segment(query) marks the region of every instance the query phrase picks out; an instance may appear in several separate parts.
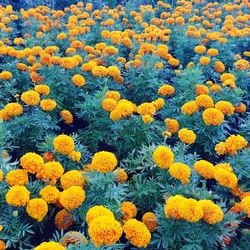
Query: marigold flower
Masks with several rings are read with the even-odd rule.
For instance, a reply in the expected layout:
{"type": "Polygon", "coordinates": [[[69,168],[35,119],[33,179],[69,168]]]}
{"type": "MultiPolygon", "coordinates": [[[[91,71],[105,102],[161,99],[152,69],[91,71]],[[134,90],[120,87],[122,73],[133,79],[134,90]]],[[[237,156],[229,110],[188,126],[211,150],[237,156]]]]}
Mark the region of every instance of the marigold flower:
{"type": "Polygon", "coordinates": [[[235,68],[241,71],[246,70],[249,68],[249,62],[247,60],[241,59],[237,61],[234,63],[235,68]]]}
{"type": "Polygon", "coordinates": [[[60,210],[57,214],[56,214],[54,223],[57,228],[57,229],[61,230],[63,230],[61,229],[66,230],[72,225],[74,221],[73,216],[73,214],[71,214],[65,209],[60,210]]]}
{"type": "Polygon", "coordinates": [[[12,77],[12,73],[8,71],[2,71],[0,74],[0,80],[10,80],[12,77]]]}
{"type": "Polygon", "coordinates": [[[81,155],[82,157],[81,152],[77,151],[73,151],[69,156],[70,156],[71,160],[78,162],[81,160],[81,155]]]}
{"type": "Polygon", "coordinates": [[[137,109],[137,113],[141,115],[149,115],[153,116],[155,114],[156,110],[156,109],[152,103],[142,103],[144,104],[139,105],[137,109]]]}
{"type": "Polygon", "coordinates": [[[135,205],[131,202],[122,202],[120,210],[122,211],[123,215],[122,219],[123,221],[124,222],[135,217],[136,217],[137,213],[137,209],[135,205]]]}
{"type": "Polygon", "coordinates": [[[29,181],[28,179],[28,175],[26,171],[21,169],[15,169],[17,170],[12,170],[8,172],[5,178],[6,182],[11,186],[19,185],[22,186],[26,185],[29,181]]]}
{"type": "Polygon", "coordinates": [[[247,146],[247,142],[245,138],[240,135],[232,135],[228,137],[225,142],[226,150],[226,152],[232,155],[236,154],[238,150],[240,150],[246,147],[247,146]]]}
{"type": "Polygon", "coordinates": [[[175,195],[166,200],[166,203],[164,207],[164,211],[167,219],[168,218],[180,219],[181,217],[179,213],[179,206],[181,203],[185,199],[183,196],[179,195],[175,195]]]}
{"type": "Polygon", "coordinates": [[[222,186],[232,189],[236,187],[238,182],[238,179],[236,175],[235,174],[228,171],[224,169],[220,168],[215,171],[214,176],[215,180],[222,186]]]}
{"type": "Polygon", "coordinates": [[[86,220],[89,225],[94,219],[95,219],[101,216],[111,217],[109,218],[114,219],[115,219],[113,212],[107,208],[103,206],[99,205],[95,206],[94,206],[89,209],[86,215],[86,220]]]}
{"type": "Polygon", "coordinates": [[[197,103],[195,102],[197,101],[188,101],[190,102],[186,102],[181,108],[182,113],[186,114],[187,115],[191,115],[195,113],[199,112],[199,107],[197,103]]]}
{"type": "Polygon", "coordinates": [[[170,175],[175,178],[181,181],[183,185],[184,185],[190,182],[189,178],[191,174],[191,170],[189,166],[185,164],[178,162],[177,162],[170,165],[169,170],[170,175]]]}
{"type": "Polygon", "coordinates": [[[147,212],[143,215],[142,220],[142,221],[146,226],[150,232],[152,232],[156,231],[156,230],[158,226],[157,218],[156,217],[154,213],[150,212],[147,212]]]}
{"type": "Polygon", "coordinates": [[[220,101],[215,104],[215,108],[219,110],[224,114],[229,115],[229,116],[233,114],[235,109],[233,105],[229,102],[225,101],[220,101]]]}
{"type": "Polygon", "coordinates": [[[145,124],[149,124],[150,123],[154,121],[152,120],[154,120],[152,116],[148,115],[142,115],[142,120],[145,124]]]}
{"type": "Polygon", "coordinates": [[[62,134],[62,135],[57,136],[53,141],[53,145],[55,149],[56,152],[66,155],[68,155],[73,152],[75,147],[74,145],[74,141],[72,137],[65,135],[62,134]]]}
{"type": "Polygon", "coordinates": [[[28,172],[32,174],[34,174],[38,172],[44,167],[44,163],[43,158],[39,155],[35,153],[31,152],[27,153],[20,158],[20,165],[28,172]]]}
{"type": "Polygon", "coordinates": [[[209,93],[209,88],[207,86],[198,84],[198,85],[195,86],[195,93],[196,95],[207,94],[209,93]]]}
{"type": "Polygon", "coordinates": [[[113,111],[116,107],[118,103],[117,102],[117,101],[111,98],[105,98],[102,102],[102,107],[105,111],[109,112],[113,111]]]}
{"type": "Polygon", "coordinates": [[[243,113],[246,112],[246,105],[242,103],[240,103],[240,105],[233,107],[235,108],[235,112],[239,113],[243,113]]]}
{"type": "Polygon", "coordinates": [[[161,168],[165,169],[169,168],[170,165],[173,164],[174,160],[174,154],[171,149],[165,146],[159,146],[154,150],[153,155],[153,159],[156,165],[161,168]]]}
{"type": "Polygon", "coordinates": [[[204,65],[208,65],[210,62],[211,61],[209,57],[204,56],[200,58],[199,63],[204,66],[204,65]]]}
{"type": "Polygon", "coordinates": [[[40,102],[40,107],[41,105],[42,110],[47,111],[52,111],[56,108],[56,104],[57,105],[55,101],[50,99],[45,99],[40,102]]]}
{"type": "Polygon", "coordinates": [[[7,104],[4,108],[4,112],[5,111],[7,115],[12,117],[21,115],[23,112],[23,107],[18,103],[11,103],[7,104]]]}
{"type": "Polygon", "coordinates": [[[38,85],[36,85],[34,89],[36,92],[42,95],[48,95],[50,92],[50,87],[46,85],[40,84],[38,85]]]}
{"type": "Polygon", "coordinates": [[[197,201],[191,198],[187,199],[183,199],[180,204],[179,207],[179,213],[181,217],[182,218],[190,222],[196,222],[200,220],[203,216],[204,214],[203,209],[200,203],[197,201]]]}
{"type": "Polygon", "coordinates": [[[60,191],[56,188],[58,187],[47,185],[49,186],[47,186],[40,190],[39,194],[42,198],[44,200],[49,204],[54,203],[56,203],[59,198],[60,194],[60,191]]]}
{"type": "Polygon", "coordinates": [[[201,45],[197,46],[194,48],[195,53],[200,54],[202,54],[206,52],[206,47],[201,45]]]}
{"type": "Polygon", "coordinates": [[[98,247],[102,246],[104,243],[107,247],[117,242],[120,238],[122,234],[122,228],[119,222],[112,218],[112,217],[103,215],[105,216],[100,216],[92,220],[90,224],[89,225],[88,232],[91,239],[97,248],[98,247]]]}
{"type": "Polygon", "coordinates": [[[116,179],[115,177],[116,182],[118,182],[123,183],[127,181],[128,177],[128,176],[124,169],[120,168],[118,168],[114,170],[114,172],[116,179]]]}
{"type": "Polygon", "coordinates": [[[194,168],[196,172],[197,172],[203,177],[206,179],[210,179],[214,178],[214,174],[216,169],[215,168],[213,164],[205,160],[201,160],[197,161],[194,165],[194,168]]]}
{"type": "Polygon", "coordinates": [[[200,200],[199,203],[201,204],[203,211],[203,217],[202,217],[205,222],[209,224],[215,224],[222,221],[224,214],[220,207],[212,202],[213,201],[207,200],[200,200]]]}
{"type": "Polygon", "coordinates": [[[92,73],[94,77],[106,77],[108,74],[108,69],[103,66],[94,66],[92,70],[92,73]]]}
{"type": "Polygon", "coordinates": [[[197,96],[195,102],[196,100],[197,105],[200,107],[202,107],[206,109],[207,108],[212,108],[214,105],[213,99],[209,96],[204,94],[197,96]]]}
{"type": "Polygon", "coordinates": [[[42,243],[38,246],[33,249],[36,250],[47,250],[51,249],[58,250],[66,250],[66,248],[59,243],[58,242],[54,242],[50,241],[52,242],[44,242],[42,243]]]}
{"type": "Polygon", "coordinates": [[[246,212],[248,217],[250,217],[250,196],[247,196],[245,197],[241,200],[240,205],[243,211],[246,212]]]}
{"type": "Polygon", "coordinates": [[[63,174],[64,173],[64,169],[62,165],[58,162],[54,161],[49,162],[45,163],[44,168],[44,174],[43,178],[56,179],[60,178],[63,174]]]}
{"type": "Polygon", "coordinates": [[[117,91],[109,91],[105,94],[105,98],[109,99],[107,98],[109,98],[113,99],[118,102],[120,100],[121,96],[119,92],[117,91]]]}
{"type": "Polygon", "coordinates": [[[146,248],[149,243],[150,243],[151,238],[151,234],[150,232],[145,225],[145,224],[135,219],[131,219],[127,220],[123,227],[124,233],[125,233],[125,237],[131,242],[131,244],[139,248],[146,248]]]}
{"type": "Polygon", "coordinates": [[[61,117],[63,118],[65,123],[69,125],[73,123],[73,116],[69,110],[62,110],[60,113],[61,117]]]}
{"type": "Polygon", "coordinates": [[[0,250],[5,250],[6,249],[6,245],[4,241],[0,240],[0,250]]]}
{"type": "Polygon", "coordinates": [[[178,132],[178,136],[181,141],[187,144],[193,144],[195,142],[196,138],[196,134],[191,130],[184,128],[180,129],[178,132]]]}
{"type": "Polygon", "coordinates": [[[158,94],[163,96],[167,96],[167,95],[169,96],[174,94],[175,90],[176,89],[172,86],[168,84],[165,84],[161,86],[158,90],[158,94]]]}
{"type": "Polygon", "coordinates": [[[82,76],[78,74],[77,74],[73,76],[71,80],[72,80],[73,84],[74,84],[79,87],[83,86],[84,84],[85,86],[85,78],[82,76]]]}
{"type": "Polygon", "coordinates": [[[221,168],[226,170],[232,173],[235,171],[233,169],[230,165],[230,163],[219,163],[221,164],[216,164],[215,167],[216,170],[221,168]]]}
{"type": "Polygon", "coordinates": [[[217,56],[219,52],[218,50],[214,48],[210,48],[209,50],[208,48],[207,54],[210,56],[217,56]]]}
{"type": "Polygon", "coordinates": [[[85,194],[85,192],[81,187],[77,186],[72,186],[62,192],[60,196],[60,202],[64,208],[65,208],[68,210],[73,210],[81,206],[86,197],[85,194]]]}
{"type": "Polygon", "coordinates": [[[65,190],[69,188],[70,187],[74,186],[78,186],[82,188],[85,186],[85,179],[81,172],[77,170],[71,170],[62,175],[60,179],[61,187],[65,190]]]}
{"type": "Polygon", "coordinates": [[[30,193],[27,188],[23,186],[16,185],[12,187],[8,190],[8,191],[6,195],[6,202],[11,205],[14,206],[25,206],[29,201],[30,197],[30,193]]]}
{"type": "Polygon", "coordinates": [[[29,201],[26,208],[26,211],[31,218],[35,219],[39,222],[41,222],[47,214],[48,212],[48,206],[46,202],[41,198],[34,198],[29,201]]]}
{"type": "Polygon", "coordinates": [[[40,101],[40,96],[36,91],[32,90],[28,90],[28,91],[22,93],[21,98],[21,99],[25,104],[30,106],[34,106],[38,105],[38,104],[40,101]]]}
{"type": "Polygon", "coordinates": [[[222,124],[224,120],[224,115],[219,109],[215,108],[208,108],[203,112],[202,116],[204,123],[209,126],[211,125],[216,126],[218,126],[222,124]]]}
{"type": "MultiPolygon", "coordinates": [[[[0,170],[0,184],[3,180],[4,175],[2,170],[0,170]]],[[[7,181],[6,180],[6,182],[7,182],[7,181]]]]}
{"type": "Polygon", "coordinates": [[[221,73],[225,71],[225,65],[220,61],[215,61],[214,66],[214,68],[217,73],[221,73]]]}
{"type": "Polygon", "coordinates": [[[92,169],[102,173],[106,173],[110,171],[114,170],[114,169],[117,165],[118,162],[114,154],[110,152],[105,151],[101,151],[99,152],[94,154],[93,158],[92,159],[91,165],[92,169]]]}

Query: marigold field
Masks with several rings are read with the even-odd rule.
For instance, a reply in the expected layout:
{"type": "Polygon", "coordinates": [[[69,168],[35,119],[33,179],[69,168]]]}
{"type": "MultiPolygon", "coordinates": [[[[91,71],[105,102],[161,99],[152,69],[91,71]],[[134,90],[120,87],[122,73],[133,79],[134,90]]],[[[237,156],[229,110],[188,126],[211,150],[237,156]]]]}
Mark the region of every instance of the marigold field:
{"type": "Polygon", "coordinates": [[[129,0],[114,8],[100,4],[98,9],[91,3],[79,2],[62,10],[55,10],[46,6],[16,10],[10,5],[0,7],[0,249],[41,250],[93,250],[97,249],[114,250],[130,249],[193,250],[221,249],[242,250],[249,249],[250,233],[250,118],[249,114],[250,92],[250,73],[249,69],[250,47],[250,3],[246,0],[222,1],[217,2],[197,0],[161,1],[148,5],[129,0]]]}

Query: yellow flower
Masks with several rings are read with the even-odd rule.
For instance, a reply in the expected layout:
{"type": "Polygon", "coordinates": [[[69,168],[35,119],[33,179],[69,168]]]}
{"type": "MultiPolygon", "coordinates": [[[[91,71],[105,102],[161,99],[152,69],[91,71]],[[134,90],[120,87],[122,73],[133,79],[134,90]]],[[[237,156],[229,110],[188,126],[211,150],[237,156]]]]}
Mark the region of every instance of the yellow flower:
{"type": "Polygon", "coordinates": [[[234,63],[235,68],[242,71],[245,70],[247,70],[249,67],[249,62],[247,60],[241,59],[237,61],[234,63]]]}
{"type": "Polygon", "coordinates": [[[39,193],[43,200],[45,200],[48,204],[52,203],[56,203],[58,200],[60,195],[60,191],[56,188],[58,187],[47,185],[49,186],[47,186],[42,189],[41,189],[39,193]]]}
{"type": "Polygon", "coordinates": [[[18,116],[22,114],[23,112],[23,107],[18,103],[11,103],[7,104],[4,108],[4,112],[5,111],[7,115],[12,117],[14,116],[18,116]]]}
{"type": "Polygon", "coordinates": [[[214,66],[214,68],[217,73],[221,73],[225,71],[225,65],[220,61],[215,61],[214,66]]]}
{"type": "Polygon", "coordinates": [[[215,108],[208,108],[203,112],[202,116],[203,120],[206,125],[211,126],[209,125],[217,126],[221,125],[224,121],[224,115],[219,109],[215,108]]]}
{"type": "Polygon", "coordinates": [[[39,155],[35,153],[31,152],[27,153],[20,158],[20,165],[28,172],[32,174],[34,174],[38,172],[44,167],[44,163],[43,158],[39,155]]]}
{"type": "Polygon", "coordinates": [[[232,189],[236,187],[238,182],[238,179],[236,175],[235,174],[228,171],[224,169],[220,168],[215,171],[214,176],[215,180],[222,186],[232,189]]]}
{"type": "Polygon", "coordinates": [[[47,214],[48,212],[48,206],[46,202],[41,198],[34,198],[29,201],[26,208],[26,211],[31,218],[35,219],[39,222],[41,222],[47,214]]]}
{"type": "Polygon", "coordinates": [[[195,53],[200,54],[202,54],[206,52],[206,47],[201,45],[197,46],[194,48],[195,53]]]}
{"type": "Polygon", "coordinates": [[[202,107],[206,109],[207,108],[212,108],[214,105],[213,99],[209,96],[204,94],[197,96],[195,102],[196,100],[197,105],[200,107],[202,107]]]}
{"type": "Polygon", "coordinates": [[[115,78],[120,76],[121,74],[120,69],[116,66],[109,66],[107,70],[108,70],[107,75],[108,75],[115,78]]]}
{"type": "Polygon", "coordinates": [[[210,48],[209,50],[208,48],[207,54],[210,56],[217,56],[218,54],[218,50],[214,48],[210,48]]]}
{"type": "Polygon", "coordinates": [[[114,172],[116,179],[115,178],[116,182],[120,182],[123,183],[127,181],[128,177],[128,176],[124,169],[120,168],[118,168],[114,170],[114,172]]]}
{"type": "Polygon", "coordinates": [[[145,124],[149,124],[149,123],[153,122],[154,119],[153,118],[151,115],[142,115],[142,120],[145,124]]]}
{"type": "Polygon", "coordinates": [[[199,112],[199,107],[197,103],[195,102],[197,101],[188,101],[190,102],[186,102],[181,108],[182,113],[186,114],[187,115],[191,115],[195,113],[199,112]]]}
{"type": "Polygon", "coordinates": [[[227,152],[226,148],[226,144],[223,142],[221,142],[217,144],[216,143],[215,150],[218,155],[222,155],[226,154],[226,150],[227,152]]]}
{"type": "Polygon", "coordinates": [[[60,113],[61,117],[63,118],[65,123],[69,125],[73,123],[73,116],[69,110],[62,110],[60,113]]]}
{"type": "Polygon", "coordinates": [[[215,104],[215,108],[217,108],[219,110],[224,114],[229,115],[229,116],[233,114],[235,109],[233,105],[229,102],[225,101],[220,101],[215,104]]]}
{"type": "Polygon", "coordinates": [[[114,169],[117,165],[118,162],[115,155],[113,153],[105,151],[100,151],[102,152],[95,153],[92,159],[91,165],[92,169],[102,173],[106,173],[110,171],[114,170],[114,169]]]}
{"type": "Polygon", "coordinates": [[[137,213],[137,209],[135,205],[131,202],[122,202],[120,210],[122,211],[123,215],[122,219],[123,221],[124,222],[135,217],[136,217],[137,213]]]}
{"type": "Polygon", "coordinates": [[[116,243],[120,238],[122,234],[122,228],[119,222],[117,221],[113,218],[109,216],[100,216],[92,220],[90,224],[89,225],[88,232],[90,237],[92,241],[95,245],[97,247],[99,247],[103,245],[109,246],[116,243]]]}
{"type": "Polygon", "coordinates": [[[77,151],[74,151],[69,155],[72,160],[78,162],[81,160],[81,152],[77,151]]]}
{"type": "Polygon", "coordinates": [[[62,135],[57,136],[53,141],[53,145],[56,152],[66,155],[70,155],[74,150],[75,146],[74,145],[74,141],[72,137],[65,135],[62,134],[62,135]]]}
{"type": "Polygon", "coordinates": [[[167,96],[168,94],[168,96],[173,95],[175,91],[174,87],[168,84],[165,84],[161,86],[158,90],[158,94],[163,96],[167,96]]]}
{"type": "Polygon", "coordinates": [[[27,105],[32,106],[37,106],[40,101],[40,96],[37,92],[33,90],[28,90],[30,91],[23,92],[21,96],[21,100],[27,105]]]}
{"type": "Polygon", "coordinates": [[[5,179],[7,183],[11,186],[19,185],[21,186],[25,185],[29,182],[28,179],[28,175],[26,171],[21,169],[15,169],[17,170],[12,170],[8,172],[5,179]]]}
{"type": "Polygon", "coordinates": [[[147,212],[143,215],[142,220],[142,221],[146,226],[150,232],[152,232],[156,231],[156,230],[158,226],[157,218],[156,217],[154,213],[150,212],[147,212]]]}
{"type": "Polygon", "coordinates": [[[216,169],[215,168],[213,164],[205,160],[201,160],[197,161],[194,165],[194,168],[196,172],[197,172],[203,177],[206,179],[210,179],[214,178],[214,174],[216,169]]]}
{"type": "Polygon", "coordinates": [[[52,242],[53,241],[49,242],[44,242],[42,243],[38,246],[33,249],[36,250],[51,250],[49,249],[58,250],[66,250],[66,248],[64,246],[57,242],[52,242]]]}
{"type": "Polygon", "coordinates": [[[65,209],[60,210],[57,214],[56,214],[54,223],[57,228],[57,229],[62,230],[60,229],[66,230],[72,225],[74,221],[73,216],[73,214],[71,214],[65,209]]]}
{"type": "Polygon", "coordinates": [[[250,196],[247,196],[245,197],[241,200],[240,205],[243,211],[246,212],[248,217],[250,217],[250,196]]]}
{"type": "Polygon", "coordinates": [[[34,89],[36,92],[42,95],[48,95],[50,92],[50,87],[46,85],[40,84],[41,85],[36,85],[34,89]]]}
{"type": "Polygon", "coordinates": [[[219,163],[221,164],[216,164],[215,167],[216,170],[221,168],[226,170],[232,173],[235,171],[233,169],[230,165],[230,163],[219,163]]]}
{"type": "Polygon", "coordinates": [[[114,110],[116,107],[118,103],[117,102],[117,101],[111,98],[105,98],[102,102],[102,108],[106,111],[110,112],[114,110]]]}
{"type": "Polygon", "coordinates": [[[56,179],[60,178],[63,174],[64,173],[64,169],[62,165],[58,162],[54,161],[49,162],[45,163],[44,168],[44,174],[43,178],[56,179]]]}
{"type": "Polygon", "coordinates": [[[165,146],[159,146],[154,150],[153,155],[153,159],[156,165],[161,168],[165,169],[169,168],[169,167],[174,161],[174,154],[171,149],[165,146]]]}
{"type": "Polygon", "coordinates": [[[110,219],[115,219],[113,212],[107,208],[103,206],[97,205],[98,206],[94,206],[89,209],[86,215],[86,222],[89,224],[95,219],[101,216],[104,216],[112,218],[110,219]]]}
{"type": "Polygon", "coordinates": [[[199,63],[204,66],[204,65],[208,65],[210,62],[211,61],[209,57],[204,56],[200,58],[199,63]]]}
{"type": "Polygon", "coordinates": [[[76,170],[72,170],[65,173],[65,174],[61,176],[60,180],[61,186],[64,190],[68,189],[70,187],[74,186],[78,186],[82,188],[85,186],[85,179],[83,175],[80,171],[76,170]]]}
{"type": "Polygon", "coordinates": [[[108,75],[108,69],[103,66],[94,66],[92,70],[92,75],[95,77],[104,77],[108,75]]]}
{"type": "Polygon", "coordinates": [[[49,99],[45,99],[40,102],[40,107],[41,105],[42,110],[47,111],[51,111],[55,109],[57,104],[56,103],[54,100],[49,99]]]}
{"type": "Polygon", "coordinates": [[[185,198],[183,196],[179,195],[175,195],[166,200],[166,203],[164,207],[164,210],[166,218],[169,218],[180,219],[181,217],[179,213],[179,206],[181,203],[185,198]]]}
{"type": "Polygon", "coordinates": [[[121,97],[119,92],[117,91],[109,91],[105,94],[105,98],[109,98],[113,99],[118,102],[119,101],[121,97]]]}
{"type": "Polygon", "coordinates": [[[207,86],[199,84],[198,83],[195,87],[195,93],[196,95],[207,94],[209,93],[209,88],[207,86]]]}
{"type": "Polygon", "coordinates": [[[156,109],[152,103],[142,103],[144,104],[139,105],[137,109],[137,113],[141,115],[149,115],[153,116],[155,114],[156,110],[156,109]]]}
{"type": "Polygon", "coordinates": [[[81,206],[86,197],[85,194],[85,192],[81,187],[77,186],[72,186],[62,192],[60,196],[60,202],[64,208],[65,208],[68,210],[73,210],[81,206]]]}
{"type": "Polygon", "coordinates": [[[183,199],[180,204],[179,207],[179,213],[181,217],[182,218],[190,222],[196,222],[200,220],[203,216],[204,213],[201,204],[197,201],[191,198],[187,199],[183,199]]]}
{"type": "Polygon", "coordinates": [[[206,223],[211,224],[215,224],[222,221],[224,214],[220,207],[212,202],[213,201],[207,200],[200,200],[199,203],[201,204],[203,211],[203,219],[206,223]]]}
{"type": "Polygon", "coordinates": [[[191,174],[191,170],[189,166],[185,164],[177,162],[170,165],[169,170],[170,175],[175,178],[181,181],[183,185],[184,185],[190,182],[189,178],[191,174]]]}
{"type": "Polygon", "coordinates": [[[25,206],[29,201],[30,197],[30,193],[27,188],[23,186],[16,185],[12,187],[8,190],[8,191],[6,195],[6,202],[11,205],[14,206],[25,206]]]}
{"type": "Polygon", "coordinates": [[[179,128],[179,124],[177,120],[176,119],[166,118],[164,122],[165,122],[166,128],[167,128],[169,132],[174,133],[178,132],[179,128]]]}
{"type": "MultiPolygon", "coordinates": [[[[4,175],[2,170],[0,170],[0,184],[2,182],[4,175]]],[[[7,183],[7,180],[6,181],[7,183]]]]}
{"type": "Polygon", "coordinates": [[[195,142],[196,138],[196,134],[191,130],[184,128],[180,129],[178,132],[178,136],[181,141],[187,144],[193,144],[195,142]]]}
{"type": "Polygon", "coordinates": [[[0,250],[5,250],[6,249],[6,245],[4,241],[0,240],[0,250]]]}
{"type": "Polygon", "coordinates": [[[77,74],[73,76],[71,80],[72,80],[73,84],[74,84],[79,87],[83,86],[84,84],[85,86],[85,78],[82,76],[78,74],[77,74]]]}
{"type": "Polygon", "coordinates": [[[139,248],[145,248],[147,247],[151,240],[151,234],[147,227],[146,228],[145,224],[135,219],[130,219],[126,221],[123,227],[124,233],[125,233],[125,237],[129,240],[131,244],[139,248]]]}
{"type": "Polygon", "coordinates": [[[226,148],[226,152],[232,155],[236,154],[238,150],[240,150],[246,147],[247,146],[247,142],[245,138],[240,135],[232,135],[228,137],[225,142],[226,148]]]}
{"type": "Polygon", "coordinates": [[[8,80],[12,78],[12,73],[8,71],[2,71],[0,74],[0,80],[8,80]]]}

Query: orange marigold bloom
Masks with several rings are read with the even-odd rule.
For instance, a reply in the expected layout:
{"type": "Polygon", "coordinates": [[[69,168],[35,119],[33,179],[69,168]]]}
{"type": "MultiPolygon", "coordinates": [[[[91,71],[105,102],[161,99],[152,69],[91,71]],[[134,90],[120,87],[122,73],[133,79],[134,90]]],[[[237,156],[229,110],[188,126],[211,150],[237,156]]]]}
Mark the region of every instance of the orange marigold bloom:
{"type": "Polygon", "coordinates": [[[57,152],[66,155],[68,155],[73,152],[75,147],[74,145],[74,141],[72,137],[65,135],[62,134],[62,135],[57,136],[53,141],[53,145],[56,151],[57,152]]]}
{"type": "Polygon", "coordinates": [[[165,169],[169,168],[169,167],[174,161],[174,154],[171,149],[165,146],[159,146],[154,150],[153,155],[153,159],[156,165],[161,168],[165,169]]]}
{"type": "Polygon", "coordinates": [[[47,185],[49,186],[47,186],[42,189],[41,189],[39,193],[43,200],[45,200],[48,204],[55,203],[58,201],[60,195],[60,191],[56,188],[58,187],[47,185]]]}
{"type": "Polygon", "coordinates": [[[17,170],[12,170],[8,172],[5,178],[6,182],[11,186],[19,185],[22,186],[26,185],[29,181],[28,178],[28,174],[25,170],[19,169],[15,169],[17,170]]]}
{"type": "Polygon", "coordinates": [[[156,230],[158,226],[157,218],[156,217],[154,213],[150,212],[147,212],[143,215],[142,220],[142,221],[146,226],[149,230],[151,232],[157,231],[156,230]]]}
{"type": "Polygon", "coordinates": [[[30,193],[27,188],[23,186],[16,185],[12,187],[8,190],[8,191],[6,195],[6,202],[11,205],[14,206],[20,206],[24,207],[29,201],[30,197],[30,193]]]}
{"type": "Polygon", "coordinates": [[[65,209],[60,210],[56,215],[55,218],[55,222],[54,222],[57,228],[57,229],[62,230],[60,229],[66,230],[72,225],[74,221],[73,216],[73,214],[71,214],[65,209]]]}
{"type": "Polygon", "coordinates": [[[188,101],[190,102],[186,102],[181,108],[182,113],[186,114],[187,115],[191,115],[195,113],[199,112],[199,107],[197,103],[195,102],[197,101],[188,101]]]}
{"type": "Polygon", "coordinates": [[[32,106],[37,106],[40,101],[40,96],[37,92],[33,90],[28,90],[30,91],[23,92],[21,96],[21,100],[27,105],[32,106]]]}
{"type": "Polygon", "coordinates": [[[41,222],[47,214],[48,212],[48,206],[46,202],[41,198],[34,198],[29,201],[26,208],[26,211],[31,218],[35,219],[39,222],[41,222]]]}
{"type": "Polygon", "coordinates": [[[72,81],[76,86],[80,87],[84,85],[85,85],[85,78],[82,76],[78,74],[77,74],[73,76],[71,80],[72,80],[72,81]]]}
{"type": "Polygon", "coordinates": [[[213,99],[209,96],[204,94],[197,96],[195,101],[199,107],[202,107],[206,109],[207,108],[212,108],[214,105],[213,99]]]}
{"type": "Polygon", "coordinates": [[[34,174],[38,172],[44,167],[44,163],[43,158],[39,155],[35,153],[30,152],[28,153],[27,153],[20,158],[20,165],[28,172],[32,174],[34,174]]]}
{"type": "Polygon", "coordinates": [[[205,160],[201,160],[197,161],[194,165],[194,168],[196,172],[197,172],[203,177],[206,179],[210,179],[214,178],[214,174],[216,169],[215,168],[213,164],[205,160]]]}
{"type": "Polygon", "coordinates": [[[158,94],[163,96],[172,95],[173,95],[175,91],[174,87],[168,84],[165,84],[161,86],[158,90],[158,94]]]}
{"type": "Polygon", "coordinates": [[[219,110],[224,114],[229,115],[229,116],[233,114],[235,109],[233,105],[229,102],[225,101],[220,101],[215,104],[215,108],[219,110]]]}
{"type": "Polygon", "coordinates": [[[120,182],[123,183],[127,181],[128,177],[128,176],[124,169],[120,168],[118,168],[114,170],[114,172],[116,179],[115,178],[116,182],[120,182]]]}
{"type": "Polygon", "coordinates": [[[68,189],[70,187],[74,186],[78,186],[82,188],[85,186],[85,179],[81,171],[76,170],[72,170],[65,173],[65,174],[61,176],[60,180],[61,186],[64,190],[68,189]]]}
{"type": "Polygon", "coordinates": [[[61,117],[63,118],[65,123],[69,125],[73,123],[73,116],[69,110],[62,110],[60,113],[61,117]]]}
{"type": "Polygon", "coordinates": [[[224,120],[224,115],[219,109],[215,108],[208,108],[203,112],[202,116],[204,123],[209,126],[211,125],[216,126],[218,126],[222,124],[224,120]]]}
{"type": "Polygon", "coordinates": [[[56,104],[57,105],[55,101],[50,99],[45,99],[40,102],[40,107],[41,105],[42,110],[47,111],[52,111],[56,108],[56,104]]]}
{"type": "Polygon", "coordinates": [[[189,177],[190,179],[191,171],[191,170],[189,166],[185,164],[178,162],[176,162],[171,165],[170,164],[169,171],[170,175],[175,178],[181,181],[182,184],[184,185],[190,182],[189,177]]]}
{"type": "Polygon", "coordinates": [[[187,144],[193,144],[195,142],[196,138],[196,134],[191,130],[184,128],[180,129],[178,132],[178,136],[181,141],[187,144]]]}
{"type": "Polygon", "coordinates": [[[89,224],[95,219],[101,216],[108,216],[112,219],[115,219],[113,212],[107,208],[103,206],[99,205],[95,206],[94,206],[89,209],[86,215],[86,222],[89,224]]]}
{"type": "Polygon", "coordinates": [[[215,171],[214,176],[215,180],[222,186],[232,189],[236,187],[238,182],[238,179],[236,175],[224,169],[220,168],[219,169],[215,171]]]}

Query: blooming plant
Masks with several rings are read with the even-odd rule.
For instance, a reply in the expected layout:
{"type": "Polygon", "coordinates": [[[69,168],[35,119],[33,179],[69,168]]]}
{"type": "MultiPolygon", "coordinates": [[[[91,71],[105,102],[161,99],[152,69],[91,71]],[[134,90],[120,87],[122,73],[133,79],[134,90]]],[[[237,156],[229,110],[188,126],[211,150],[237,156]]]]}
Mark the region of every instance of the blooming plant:
{"type": "Polygon", "coordinates": [[[32,6],[14,10],[12,5],[0,5],[0,233],[0,249],[70,250],[117,249],[248,249],[250,237],[250,179],[249,152],[250,128],[249,105],[250,101],[249,42],[249,2],[245,0],[211,2],[203,0],[180,0],[176,1],[139,1],[143,5],[130,1],[117,5],[113,3],[97,5],[98,1],[77,2],[59,10],[53,0],[46,5],[32,6]]]}

